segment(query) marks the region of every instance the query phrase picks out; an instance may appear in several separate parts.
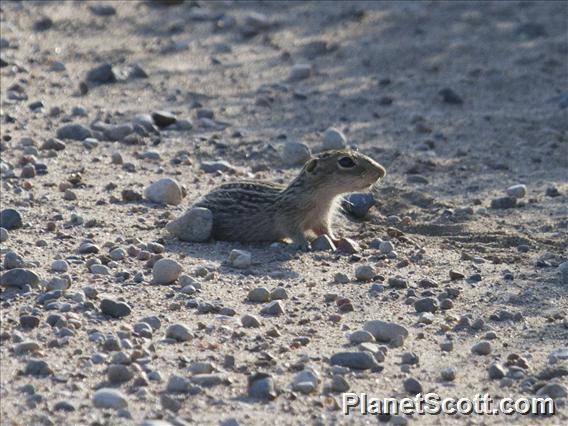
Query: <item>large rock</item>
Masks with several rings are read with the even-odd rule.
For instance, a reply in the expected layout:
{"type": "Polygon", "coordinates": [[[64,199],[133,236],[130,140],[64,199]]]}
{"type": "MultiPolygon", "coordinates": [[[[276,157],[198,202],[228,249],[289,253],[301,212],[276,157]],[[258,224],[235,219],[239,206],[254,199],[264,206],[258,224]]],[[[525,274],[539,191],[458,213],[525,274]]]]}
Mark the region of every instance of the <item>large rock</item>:
{"type": "Polygon", "coordinates": [[[0,226],[8,230],[16,229],[22,227],[23,224],[22,217],[19,211],[15,209],[8,208],[1,211],[0,214],[0,226]]]}
{"type": "Polygon", "coordinates": [[[84,126],[80,124],[66,124],[58,129],[56,133],[57,138],[62,139],[68,139],[73,140],[82,141],[93,136],[91,130],[84,126]]]}
{"type": "Polygon", "coordinates": [[[7,287],[15,287],[22,288],[26,285],[35,286],[39,284],[39,278],[37,274],[30,270],[21,268],[17,268],[9,270],[0,276],[0,286],[7,287]]]}
{"type": "Polygon", "coordinates": [[[390,322],[379,320],[373,320],[368,322],[364,325],[363,329],[369,332],[374,336],[377,341],[384,342],[390,342],[394,340],[400,339],[404,340],[408,335],[408,330],[404,327],[400,325],[390,322]]]}
{"type": "Polygon", "coordinates": [[[149,200],[158,203],[162,204],[179,205],[182,199],[182,189],[180,185],[176,180],[169,178],[163,178],[153,183],[146,188],[144,192],[145,197],[149,200]]]}
{"type": "Polygon", "coordinates": [[[213,224],[213,214],[209,209],[198,207],[196,208],[192,208],[181,216],[167,224],[166,229],[169,233],[175,236],[182,241],[197,242],[206,242],[210,237],[213,224]]]}

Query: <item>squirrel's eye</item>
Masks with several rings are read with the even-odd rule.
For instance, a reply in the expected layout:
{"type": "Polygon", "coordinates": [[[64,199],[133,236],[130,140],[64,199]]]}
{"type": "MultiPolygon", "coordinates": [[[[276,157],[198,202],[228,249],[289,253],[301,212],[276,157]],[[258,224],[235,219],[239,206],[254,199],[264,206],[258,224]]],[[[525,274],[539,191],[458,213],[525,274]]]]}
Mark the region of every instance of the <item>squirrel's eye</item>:
{"type": "Polygon", "coordinates": [[[338,162],[341,167],[346,168],[351,168],[355,166],[355,162],[349,157],[342,157],[338,162]]]}

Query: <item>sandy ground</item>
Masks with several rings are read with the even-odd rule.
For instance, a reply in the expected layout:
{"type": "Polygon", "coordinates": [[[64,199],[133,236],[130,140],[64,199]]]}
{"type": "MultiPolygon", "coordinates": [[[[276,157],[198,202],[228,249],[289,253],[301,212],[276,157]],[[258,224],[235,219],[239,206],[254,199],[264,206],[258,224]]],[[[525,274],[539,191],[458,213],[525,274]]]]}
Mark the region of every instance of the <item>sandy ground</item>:
{"type": "Polygon", "coordinates": [[[568,4],[561,2],[193,2],[161,7],[142,2],[5,2],[1,6],[1,105],[2,209],[16,208],[24,221],[2,244],[3,271],[8,271],[6,252],[15,251],[41,282],[22,291],[6,285],[1,296],[1,424],[140,424],[145,420],[160,419],[168,424],[376,424],[377,417],[341,414],[341,392],[329,385],[342,376],[352,392],[401,398],[414,393],[403,385],[408,378],[417,379],[423,391],[459,398],[486,392],[495,398],[535,397],[546,386],[556,392],[556,416],[382,416],[380,420],[400,424],[567,424],[566,389],[568,378],[568,286],[558,266],[567,260],[568,134],[568,4]],[[286,183],[300,170],[286,165],[280,154],[286,142],[300,141],[316,152],[322,149],[323,133],[330,125],[344,132],[349,144],[382,163],[389,173],[377,192],[376,204],[364,219],[338,218],[338,233],[359,242],[362,250],[354,256],[329,252],[295,252],[287,248],[222,242],[182,243],[165,232],[164,224],[217,184],[245,177],[286,183]],[[43,146],[64,124],[131,123],[136,115],[168,110],[183,122],[139,137],[110,140],[63,140],[65,148],[56,152],[43,146]],[[348,336],[371,320],[393,321],[410,333],[401,345],[380,343],[387,353],[376,368],[360,371],[332,366],[329,358],[337,352],[362,350],[348,336]],[[188,193],[179,206],[166,206],[144,201],[124,201],[121,194],[126,188],[142,194],[145,187],[163,177],[175,178],[188,193]],[[169,286],[152,284],[152,264],[160,255],[175,260],[202,285],[196,294],[185,294],[179,281],[169,286]],[[259,314],[265,304],[246,301],[250,289],[285,287],[284,312],[276,317],[259,314]],[[55,259],[67,259],[71,284],[55,304],[41,303],[47,282],[63,274],[50,270],[55,259]],[[275,387],[273,400],[251,397],[247,383],[256,372],[268,373],[275,387]],[[490,204],[514,184],[526,184],[527,193],[514,208],[494,209],[490,204]],[[99,408],[93,398],[100,388],[117,388],[126,402],[124,409],[99,408]],[[104,296],[129,304],[131,313],[117,320],[101,313],[100,302],[104,296]],[[99,84],[86,80],[89,69],[111,63],[119,81],[99,84]],[[311,367],[320,377],[307,395],[292,386],[296,373],[311,367]],[[253,265],[243,270],[232,267],[227,258],[234,248],[251,252],[253,265]],[[165,338],[168,325],[185,323],[193,338],[176,344],[165,338]],[[413,303],[425,297],[439,299],[442,309],[421,318],[413,303]],[[200,162],[219,159],[229,162],[237,172],[205,173],[200,162]],[[142,317],[158,316],[161,327],[146,335],[133,330],[142,317]],[[195,361],[205,362],[215,378],[201,386],[195,378],[195,361]],[[109,366],[122,362],[128,378],[122,383],[109,383],[109,366]],[[109,250],[119,247],[134,254],[136,245],[148,254],[110,261],[109,250]],[[369,263],[376,272],[369,283],[355,280],[355,268],[369,263]],[[49,372],[43,376],[30,374],[30,360],[45,360],[49,372]],[[392,241],[396,254],[385,255],[371,241],[378,238],[392,241]],[[289,79],[296,63],[311,65],[308,78],[289,79]],[[168,384],[174,374],[186,379],[184,391],[175,394],[168,384]],[[110,275],[92,274],[89,268],[95,258],[107,265],[110,275]],[[78,254],[79,245],[88,238],[99,248],[99,253],[78,254]],[[260,328],[245,328],[239,320],[248,313],[258,317],[260,328]],[[472,345],[489,340],[490,354],[472,354],[472,345]],[[502,366],[503,378],[489,379],[488,368],[495,362],[502,366]],[[136,63],[146,72],[147,79],[124,75],[136,63]],[[349,298],[354,310],[344,313],[333,298],[349,298]],[[393,288],[388,279],[402,278],[408,288],[393,288]],[[111,155],[120,152],[124,165],[112,164],[111,155]],[[347,275],[349,283],[336,283],[338,271],[347,275]],[[105,14],[97,5],[113,6],[115,14],[105,14]],[[424,278],[437,282],[437,287],[423,288],[424,278]],[[450,279],[450,270],[463,273],[464,279],[450,279]],[[440,377],[451,366],[456,378],[440,377]]]}

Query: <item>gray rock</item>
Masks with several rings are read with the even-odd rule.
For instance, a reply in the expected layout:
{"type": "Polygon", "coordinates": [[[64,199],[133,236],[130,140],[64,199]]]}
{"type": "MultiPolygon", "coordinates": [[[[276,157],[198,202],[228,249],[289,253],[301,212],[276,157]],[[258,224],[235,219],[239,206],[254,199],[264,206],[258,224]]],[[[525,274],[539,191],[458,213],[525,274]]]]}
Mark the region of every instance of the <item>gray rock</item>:
{"type": "Polygon", "coordinates": [[[291,384],[292,390],[298,392],[305,394],[309,394],[315,391],[319,385],[321,380],[318,373],[314,370],[306,368],[295,375],[291,384]]]}
{"type": "Polygon", "coordinates": [[[113,6],[109,4],[100,3],[98,4],[93,4],[89,6],[89,8],[94,15],[101,16],[111,16],[116,14],[116,10],[113,6]]]}
{"type": "Polygon", "coordinates": [[[456,377],[456,374],[457,370],[453,367],[447,367],[441,371],[441,376],[442,380],[447,381],[454,381],[456,377]]]}
{"type": "Polygon", "coordinates": [[[413,352],[406,352],[402,354],[401,359],[401,363],[404,364],[414,365],[419,363],[419,358],[417,354],[413,352]]]}
{"type": "Polygon", "coordinates": [[[24,375],[29,375],[33,376],[42,377],[49,376],[53,374],[53,372],[49,366],[46,361],[42,360],[32,359],[28,361],[24,370],[24,375]]]}
{"type": "Polygon", "coordinates": [[[439,305],[437,299],[430,297],[426,297],[424,298],[418,299],[414,304],[415,311],[420,313],[423,312],[428,312],[433,313],[437,311],[439,307],[439,305]]]}
{"type": "Polygon", "coordinates": [[[540,388],[537,392],[537,396],[547,396],[555,400],[562,398],[566,398],[568,395],[568,391],[566,386],[562,384],[558,383],[548,383],[540,388]]]}
{"type": "Polygon", "coordinates": [[[513,197],[519,199],[519,198],[523,198],[525,197],[527,193],[527,189],[526,185],[522,184],[518,184],[511,186],[506,189],[506,192],[509,197],[513,197]]]}
{"type": "Polygon", "coordinates": [[[39,283],[39,276],[34,272],[30,270],[21,268],[17,268],[4,272],[0,277],[0,286],[7,287],[17,287],[21,289],[27,285],[32,286],[37,286],[39,283]]]}
{"type": "Polygon", "coordinates": [[[328,235],[321,235],[311,242],[311,244],[312,250],[317,251],[334,251],[336,250],[336,246],[328,235]]]}
{"type": "Polygon", "coordinates": [[[401,289],[402,288],[407,288],[408,286],[408,282],[403,278],[399,276],[394,276],[396,277],[390,277],[388,280],[389,287],[401,289]]]}
{"type": "Polygon", "coordinates": [[[382,342],[390,342],[399,339],[405,340],[408,335],[408,330],[404,327],[400,325],[390,322],[379,320],[372,320],[365,323],[363,329],[369,332],[374,336],[377,341],[382,342]]]}
{"type": "Polygon", "coordinates": [[[40,149],[43,150],[51,150],[60,151],[65,150],[66,146],[64,142],[56,138],[48,138],[42,145],[40,149]]]}
{"type": "Polygon", "coordinates": [[[371,353],[367,352],[338,352],[331,356],[330,361],[331,365],[338,365],[354,369],[364,370],[373,368],[378,366],[377,362],[371,353]]]}
{"type": "Polygon", "coordinates": [[[59,259],[54,261],[51,266],[51,270],[55,272],[67,272],[69,268],[69,264],[64,260],[59,259]]]}
{"type": "Polygon", "coordinates": [[[92,274],[99,275],[110,275],[110,270],[106,265],[98,264],[92,264],[89,269],[92,274]]]}
{"type": "Polygon", "coordinates": [[[421,384],[417,379],[410,377],[403,381],[403,384],[405,391],[412,395],[415,395],[422,392],[423,388],[421,384]]]}
{"type": "Polygon", "coordinates": [[[81,141],[93,137],[91,130],[84,126],[80,124],[66,124],[59,128],[56,133],[57,138],[62,139],[68,139],[72,140],[81,141]]]}
{"type": "Polygon", "coordinates": [[[267,288],[263,287],[258,287],[253,289],[248,293],[247,300],[254,303],[259,303],[268,302],[271,300],[271,296],[269,291],[267,288]]]}
{"type": "Polygon", "coordinates": [[[89,70],[86,77],[87,81],[97,84],[103,84],[112,83],[117,80],[116,75],[111,64],[105,63],[89,70]]]}
{"type": "Polygon", "coordinates": [[[29,341],[24,341],[19,343],[14,346],[14,354],[17,356],[23,355],[32,352],[39,351],[40,347],[38,343],[34,341],[28,340],[29,341]]]}
{"type": "Polygon", "coordinates": [[[343,376],[336,374],[332,377],[331,388],[332,392],[342,393],[347,392],[350,388],[350,386],[346,379],[343,376]]]}
{"type": "Polygon", "coordinates": [[[210,387],[218,385],[222,383],[226,379],[222,375],[216,374],[194,374],[190,379],[191,382],[196,385],[206,387],[210,387]]]}
{"type": "Polygon", "coordinates": [[[248,314],[246,314],[241,318],[241,322],[244,328],[257,328],[261,326],[261,322],[260,321],[256,316],[248,314]]]}
{"type": "Polygon", "coordinates": [[[375,342],[375,339],[373,335],[369,332],[365,330],[356,330],[356,331],[352,333],[349,335],[349,339],[350,343],[355,345],[366,342],[375,342]]]}
{"type": "Polygon", "coordinates": [[[506,197],[501,197],[491,200],[491,205],[489,206],[493,209],[506,209],[515,208],[517,204],[517,198],[516,198],[509,196],[504,196],[506,197]]]}
{"type": "Polygon", "coordinates": [[[278,316],[284,313],[285,312],[283,304],[279,301],[277,300],[268,303],[261,309],[260,313],[265,315],[278,316]]]}
{"type": "Polygon", "coordinates": [[[333,127],[330,127],[324,132],[323,137],[323,150],[334,150],[345,149],[347,142],[347,140],[344,134],[339,130],[333,127]]]}
{"type": "Polygon", "coordinates": [[[253,398],[264,400],[273,400],[277,397],[275,390],[274,382],[271,376],[267,374],[263,373],[257,373],[249,377],[248,382],[248,395],[253,398]]]}
{"type": "Polygon", "coordinates": [[[123,139],[134,131],[132,124],[118,124],[116,125],[108,125],[103,132],[106,139],[112,141],[119,141],[123,139]]]}
{"type": "Polygon", "coordinates": [[[0,227],[0,243],[6,242],[9,238],[9,235],[8,230],[2,227],[0,227]]]}
{"type": "Polygon", "coordinates": [[[107,376],[110,383],[115,384],[119,384],[127,382],[131,380],[134,376],[133,372],[127,365],[119,364],[110,364],[107,371],[107,376]]]}
{"type": "Polygon", "coordinates": [[[391,241],[381,241],[380,245],[379,243],[379,248],[380,252],[384,254],[388,254],[392,252],[395,249],[394,246],[391,241]]]}
{"type": "Polygon", "coordinates": [[[156,284],[164,285],[173,283],[177,280],[180,275],[182,271],[182,266],[176,261],[172,259],[162,258],[157,261],[154,265],[152,270],[153,278],[152,282],[156,284]]]}
{"type": "Polygon", "coordinates": [[[288,294],[285,288],[281,287],[277,287],[271,291],[270,296],[270,300],[284,300],[289,298],[288,294]]]}
{"type": "Polygon", "coordinates": [[[17,229],[23,226],[23,223],[21,214],[18,210],[9,208],[1,211],[0,214],[0,226],[5,229],[10,230],[17,229]]]}
{"type": "Polygon", "coordinates": [[[117,410],[123,408],[125,408],[128,404],[125,396],[118,390],[110,388],[102,388],[97,390],[93,396],[93,405],[98,408],[108,408],[117,410]]]}
{"type": "Polygon", "coordinates": [[[267,30],[271,27],[271,23],[267,16],[261,13],[256,12],[252,12],[245,16],[243,24],[241,30],[242,34],[246,37],[251,37],[267,30]]]}
{"type": "Polygon", "coordinates": [[[199,208],[192,208],[184,214],[166,225],[166,230],[171,234],[183,241],[196,242],[206,242],[210,237],[213,224],[213,217],[212,213],[209,209],[197,207],[199,208]]]}
{"type": "Polygon", "coordinates": [[[250,266],[252,262],[251,259],[251,253],[244,250],[240,250],[234,249],[230,252],[229,259],[229,263],[234,267],[242,269],[250,266]]]}
{"type": "Polygon", "coordinates": [[[312,68],[310,64],[296,64],[291,68],[288,80],[293,82],[302,80],[306,79],[310,77],[312,72],[312,68]]]}
{"type": "Polygon", "coordinates": [[[23,315],[19,317],[20,326],[23,328],[31,329],[35,328],[39,326],[40,319],[36,316],[30,315],[23,315]]]}
{"type": "Polygon", "coordinates": [[[47,283],[45,288],[47,291],[58,290],[64,291],[68,289],[71,285],[71,278],[67,273],[66,275],[59,277],[55,277],[53,278],[47,283]]]}
{"type": "Polygon", "coordinates": [[[75,406],[70,402],[65,400],[61,400],[54,404],[53,409],[55,411],[60,411],[71,412],[76,410],[75,406]]]}
{"type": "Polygon", "coordinates": [[[500,364],[496,363],[492,363],[489,367],[488,370],[488,374],[490,379],[497,380],[501,379],[506,376],[506,372],[505,370],[500,364]]]}
{"type": "Polygon", "coordinates": [[[127,303],[118,301],[108,298],[103,298],[100,303],[100,308],[101,312],[114,318],[121,318],[127,316],[131,314],[131,307],[127,303]]]}
{"type": "Polygon", "coordinates": [[[368,212],[375,204],[375,199],[372,193],[352,193],[345,197],[342,202],[342,207],[348,212],[352,215],[357,218],[365,218],[368,212]]]}
{"type": "Polygon", "coordinates": [[[153,121],[158,127],[163,128],[175,123],[177,120],[175,116],[175,115],[170,112],[164,111],[154,111],[156,112],[152,112],[151,116],[153,121]]]}
{"type": "Polygon", "coordinates": [[[356,278],[358,281],[362,281],[367,282],[372,281],[372,280],[376,274],[375,269],[370,265],[361,265],[356,268],[355,273],[356,278]]]}
{"type": "Polygon", "coordinates": [[[471,352],[475,354],[482,355],[487,355],[491,353],[491,343],[488,341],[480,341],[472,346],[471,348],[471,352]]]}
{"type": "Polygon", "coordinates": [[[562,262],[558,267],[559,272],[560,276],[560,282],[564,285],[568,285],[568,261],[566,262],[562,262]]]}
{"type": "Polygon", "coordinates": [[[282,149],[281,157],[284,163],[289,166],[302,165],[311,158],[311,152],[310,148],[306,145],[298,142],[286,142],[282,149]]]}
{"type": "Polygon", "coordinates": [[[183,196],[182,188],[176,180],[169,178],[163,178],[145,188],[144,194],[147,199],[156,203],[165,204],[176,205],[180,204],[183,196]]]}
{"type": "Polygon", "coordinates": [[[188,378],[176,375],[171,375],[168,380],[167,386],[166,387],[166,391],[172,393],[185,393],[189,392],[191,384],[188,378]]]}
{"type": "Polygon", "coordinates": [[[8,269],[20,268],[24,267],[26,262],[25,261],[22,256],[21,256],[17,253],[14,251],[10,250],[5,254],[3,263],[5,268],[8,269]]]}
{"type": "Polygon", "coordinates": [[[154,331],[159,329],[161,327],[161,323],[160,319],[156,316],[146,316],[139,321],[142,322],[146,323],[150,325],[154,331]]]}
{"type": "Polygon", "coordinates": [[[211,373],[215,370],[215,366],[210,362],[193,362],[189,367],[189,371],[194,375],[209,374],[211,373]]]}
{"type": "Polygon", "coordinates": [[[189,341],[193,337],[189,330],[185,325],[178,323],[171,325],[167,327],[166,332],[166,337],[171,338],[179,342],[189,341]]]}

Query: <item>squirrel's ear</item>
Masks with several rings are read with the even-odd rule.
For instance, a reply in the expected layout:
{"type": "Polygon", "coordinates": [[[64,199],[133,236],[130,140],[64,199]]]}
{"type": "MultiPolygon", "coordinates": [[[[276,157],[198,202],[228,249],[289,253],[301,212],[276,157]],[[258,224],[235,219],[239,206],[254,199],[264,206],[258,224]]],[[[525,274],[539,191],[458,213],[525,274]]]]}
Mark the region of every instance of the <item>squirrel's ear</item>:
{"type": "Polygon", "coordinates": [[[306,171],[311,173],[312,172],[314,171],[317,165],[317,159],[311,159],[306,165],[306,171]]]}

